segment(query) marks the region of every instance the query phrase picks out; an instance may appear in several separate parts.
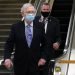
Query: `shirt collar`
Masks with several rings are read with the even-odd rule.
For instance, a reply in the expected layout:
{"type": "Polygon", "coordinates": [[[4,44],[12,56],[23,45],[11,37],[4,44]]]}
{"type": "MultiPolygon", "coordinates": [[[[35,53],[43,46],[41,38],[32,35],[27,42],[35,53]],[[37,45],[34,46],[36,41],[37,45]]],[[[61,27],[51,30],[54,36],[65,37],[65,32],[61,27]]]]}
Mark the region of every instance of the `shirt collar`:
{"type": "MultiPolygon", "coordinates": [[[[41,18],[43,21],[44,18],[41,14],[41,18]]],[[[47,18],[44,19],[47,20],[48,20],[48,16],[47,18]]]]}
{"type": "MultiPolygon", "coordinates": [[[[43,21],[44,18],[41,14],[41,20],[43,21]]],[[[48,21],[48,17],[44,19],[46,20],[44,21],[48,21]]]]}
{"type": "MultiPolygon", "coordinates": [[[[28,25],[26,21],[24,21],[25,25],[25,27],[28,25]]],[[[31,22],[30,26],[33,27],[33,22],[31,22]]]]}

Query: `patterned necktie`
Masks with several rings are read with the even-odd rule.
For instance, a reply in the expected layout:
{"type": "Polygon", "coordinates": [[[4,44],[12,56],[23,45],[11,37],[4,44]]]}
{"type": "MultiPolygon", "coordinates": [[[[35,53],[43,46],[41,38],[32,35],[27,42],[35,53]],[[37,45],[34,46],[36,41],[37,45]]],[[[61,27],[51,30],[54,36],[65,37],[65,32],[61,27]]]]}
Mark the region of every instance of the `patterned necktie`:
{"type": "Polygon", "coordinates": [[[28,25],[26,27],[26,38],[28,46],[29,47],[30,47],[32,39],[32,34],[31,27],[32,26],[28,25]]]}

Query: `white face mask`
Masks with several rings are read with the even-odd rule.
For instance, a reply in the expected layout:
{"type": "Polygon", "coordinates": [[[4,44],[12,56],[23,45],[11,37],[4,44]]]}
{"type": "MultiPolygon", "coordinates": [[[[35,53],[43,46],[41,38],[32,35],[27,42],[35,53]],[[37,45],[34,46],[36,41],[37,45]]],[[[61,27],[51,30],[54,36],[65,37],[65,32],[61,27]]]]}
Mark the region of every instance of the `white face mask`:
{"type": "Polygon", "coordinates": [[[35,19],[35,15],[33,14],[26,14],[28,15],[24,16],[25,20],[31,22],[35,19]]]}

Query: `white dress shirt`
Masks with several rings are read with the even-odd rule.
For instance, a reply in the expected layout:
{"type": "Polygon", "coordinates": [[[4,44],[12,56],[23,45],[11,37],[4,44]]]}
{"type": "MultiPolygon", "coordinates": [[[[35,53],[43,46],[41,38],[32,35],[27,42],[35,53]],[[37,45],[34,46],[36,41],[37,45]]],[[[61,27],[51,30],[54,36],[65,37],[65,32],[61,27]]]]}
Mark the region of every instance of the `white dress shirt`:
{"type": "MultiPolygon", "coordinates": [[[[45,34],[47,30],[48,18],[46,18],[44,22],[45,26],[44,28],[45,30],[45,34]]],[[[42,22],[44,18],[42,15],[39,21],[40,22],[42,22]]]]}

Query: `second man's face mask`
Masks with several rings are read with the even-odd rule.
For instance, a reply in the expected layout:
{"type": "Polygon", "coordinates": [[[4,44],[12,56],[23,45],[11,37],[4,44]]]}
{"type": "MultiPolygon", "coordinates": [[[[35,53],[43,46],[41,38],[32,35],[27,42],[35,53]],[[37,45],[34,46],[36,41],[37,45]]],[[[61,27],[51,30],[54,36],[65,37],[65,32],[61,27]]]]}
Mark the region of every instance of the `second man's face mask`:
{"type": "Polygon", "coordinates": [[[44,17],[48,17],[50,13],[51,12],[43,12],[41,11],[42,16],[44,17]]]}

